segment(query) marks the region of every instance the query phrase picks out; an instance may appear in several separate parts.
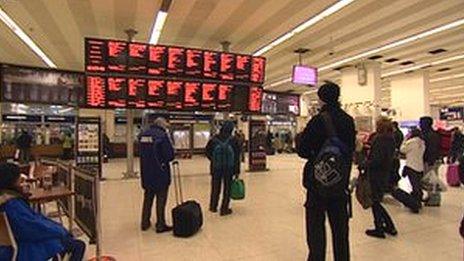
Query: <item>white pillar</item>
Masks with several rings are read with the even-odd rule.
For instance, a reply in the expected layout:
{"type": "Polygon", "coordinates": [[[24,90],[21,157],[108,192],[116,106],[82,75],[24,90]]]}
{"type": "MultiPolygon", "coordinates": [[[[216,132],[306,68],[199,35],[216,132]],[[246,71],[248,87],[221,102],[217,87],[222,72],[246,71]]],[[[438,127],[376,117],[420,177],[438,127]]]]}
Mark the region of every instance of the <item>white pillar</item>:
{"type": "Polygon", "coordinates": [[[400,121],[417,120],[423,116],[430,116],[429,87],[429,79],[428,72],[424,71],[395,76],[391,80],[391,107],[397,111],[396,120],[400,121]]]}
{"type": "Polygon", "coordinates": [[[359,65],[343,69],[341,77],[341,100],[343,105],[347,108],[347,112],[355,118],[362,120],[364,126],[358,130],[365,131],[371,131],[374,125],[376,118],[380,115],[381,87],[381,67],[380,63],[372,61],[366,61],[363,65],[359,65]],[[365,126],[366,117],[370,117],[371,126],[365,126]]]}

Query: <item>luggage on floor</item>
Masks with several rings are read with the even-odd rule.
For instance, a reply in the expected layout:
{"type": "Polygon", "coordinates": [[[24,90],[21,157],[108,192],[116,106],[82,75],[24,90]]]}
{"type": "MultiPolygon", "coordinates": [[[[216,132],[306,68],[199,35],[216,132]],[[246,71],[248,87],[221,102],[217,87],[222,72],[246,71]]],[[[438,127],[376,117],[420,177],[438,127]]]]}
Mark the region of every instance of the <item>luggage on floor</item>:
{"type": "Polygon", "coordinates": [[[399,188],[395,188],[391,193],[391,194],[394,198],[400,202],[405,206],[414,211],[418,211],[421,207],[421,202],[410,194],[399,188]]]}
{"type": "Polygon", "coordinates": [[[173,174],[175,191],[176,202],[177,206],[172,209],[173,231],[174,236],[181,237],[189,237],[195,234],[202,227],[203,223],[202,209],[199,203],[193,200],[183,201],[182,187],[180,173],[179,164],[176,160],[172,165],[173,174]]]}
{"type": "Polygon", "coordinates": [[[437,207],[441,205],[441,193],[437,191],[433,191],[435,192],[429,192],[428,199],[425,203],[425,206],[432,207],[437,207]]]}
{"type": "Polygon", "coordinates": [[[231,199],[236,200],[241,200],[245,198],[245,185],[243,180],[238,178],[237,178],[233,180],[231,186],[231,199]]]}
{"type": "Polygon", "coordinates": [[[449,186],[453,186],[455,187],[460,186],[459,167],[459,165],[457,164],[449,164],[448,167],[446,176],[447,182],[449,186]]]}

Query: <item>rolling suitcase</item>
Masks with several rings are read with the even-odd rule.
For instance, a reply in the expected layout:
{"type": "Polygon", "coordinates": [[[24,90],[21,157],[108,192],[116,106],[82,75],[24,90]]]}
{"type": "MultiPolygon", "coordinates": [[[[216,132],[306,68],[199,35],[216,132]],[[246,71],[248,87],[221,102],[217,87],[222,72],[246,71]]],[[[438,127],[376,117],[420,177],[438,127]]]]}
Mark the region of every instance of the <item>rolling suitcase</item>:
{"type": "Polygon", "coordinates": [[[405,206],[414,211],[418,211],[421,207],[421,202],[415,198],[410,194],[406,192],[399,188],[395,188],[391,193],[391,194],[394,198],[400,202],[405,206]]]}
{"type": "Polygon", "coordinates": [[[180,174],[179,163],[176,161],[172,163],[172,166],[174,181],[176,202],[177,206],[172,209],[173,231],[174,236],[181,237],[189,237],[193,235],[199,231],[203,224],[203,220],[202,211],[201,207],[199,203],[193,200],[183,201],[182,187],[180,174]]]}
{"type": "Polygon", "coordinates": [[[457,187],[460,186],[461,181],[460,183],[459,170],[459,164],[449,164],[448,167],[446,175],[447,182],[449,186],[457,187]]]}

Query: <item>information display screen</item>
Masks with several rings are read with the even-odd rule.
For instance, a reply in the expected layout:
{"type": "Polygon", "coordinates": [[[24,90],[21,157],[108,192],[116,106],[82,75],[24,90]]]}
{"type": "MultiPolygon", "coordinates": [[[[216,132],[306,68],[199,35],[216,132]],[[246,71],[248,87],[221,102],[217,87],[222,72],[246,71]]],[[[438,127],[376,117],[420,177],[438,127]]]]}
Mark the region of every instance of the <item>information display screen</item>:
{"type": "Polygon", "coordinates": [[[105,72],[106,70],[107,51],[106,46],[106,41],[97,39],[87,39],[85,42],[85,67],[87,72],[105,72]]]}
{"type": "Polygon", "coordinates": [[[264,82],[265,62],[265,58],[261,57],[253,57],[252,60],[251,69],[250,80],[255,83],[260,83],[260,84],[264,82]]]}
{"type": "Polygon", "coordinates": [[[223,80],[234,80],[235,78],[234,72],[235,66],[235,55],[230,53],[221,53],[220,58],[220,79],[223,80]]]}
{"type": "Polygon", "coordinates": [[[262,101],[263,91],[262,87],[258,86],[251,86],[249,89],[249,95],[248,106],[248,110],[251,112],[259,112],[261,111],[262,101]]]}
{"type": "Polygon", "coordinates": [[[216,109],[219,110],[223,111],[221,110],[229,111],[232,107],[232,97],[233,87],[235,86],[228,84],[219,84],[218,87],[217,95],[217,99],[216,103],[217,103],[216,109]]]}
{"type": "Polygon", "coordinates": [[[108,77],[107,80],[107,86],[108,86],[106,95],[108,96],[106,98],[108,107],[115,108],[125,108],[127,105],[126,101],[127,85],[127,79],[123,77],[108,77]]]}
{"type": "Polygon", "coordinates": [[[106,80],[104,77],[100,76],[86,76],[86,87],[87,85],[86,92],[87,104],[92,107],[99,108],[105,108],[106,106],[106,80]]]}
{"type": "Polygon", "coordinates": [[[107,42],[107,67],[108,71],[113,72],[118,72],[122,73],[126,72],[127,67],[128,55],[128,43],[123,41],[114,41],[110,40],[108,41],[107,42]]]}
{"type": "Polygon", "coordinates": [[[243,85],[234,85],[234,88],[232,94],[232,111],[237,111],[244,112],[248,111],[249,90],[249,86],[243,85]]]}
{"type": "Polygon", "coordinates": [[[203,75],[205,78],[212,79],[218,79],[220,67],[220,55],[218,52],[212,51],[204,51],[203,59],[204,63],[203,70],[203,75]]]}
{"type": "Polygon", "coordinates": [[[202,77],[203,61],[203,51],[195,49],[187,49],[186,52],[186,58],[185,75],[191,77],[200,78],[202,77]]]}
{"type": "Polygon", "coordinates": [[[202,91],[201,108],[205,110],[215,110],[216,106],[216,101],[217,89],[218,85],[213,83],[203,83],[202,87],[202,91]]]}
{"type": "Polygon", "coordinates": [[[148,74],[151,75],[157,76],[161,76],[165,75],[166,71],[167,63],[167,47],[165,46],[154,46],[150,45],[149,48],[148,69],[148,74]]]}
{"type": "Polygon", "coordinates": [[[166,84],[167,95],[166,96],[166,109],[171,110],[181,110],[183,107],[183,82],[181,81],[167,81],[166,84]]]}
{"type": "Polygon", "coordinates": [[[183,108],[187,110],[196,110],[200,108],[202,94],[201,83],[199,82],[185,82],[184,87],[184,103],[183,108]]]}
{"type": "Polygon", "coordinates": [[[164,108],[166,101],[165,103],[166,97],[166,82],[163,80],[153,80],[149,79],[147,84],[148,90],[146,98],[146,103],[148,108],[152,108],[159,109],[164,108]]]}
{"type": "Polygon", "coordinates": [[[250,80],[251,66],[251,61],[252,57],[248,55],[236,55],[235,68],[235,79],[237,80],[244,81],[248,81],[250,80]]]}
{"type": "Polygon", "coordinates": [[[128,64],[127,71],[130,73],[139,74],[143,74],[147,73],[147,65],[148,51],[148,47],[146,44],[138,43],[129,43],[128,56],[128,64]]]}
{"type": "Polygon", "coordinates": [[[180,47],[168,47],[167,51],[168,53],[168,58],[167,71],[169,75],[175,75],[179,76],[183,75],[184,70],[185,56],[185,49],[180,47]]]}
{"type": "Polygon", "coordinates": [[[145,108],[146,106],[146,99],[145,99],[147,88],[147,80],[143,78],[129,78],[128,81],[127,106],[131,108],[145,108]]]}

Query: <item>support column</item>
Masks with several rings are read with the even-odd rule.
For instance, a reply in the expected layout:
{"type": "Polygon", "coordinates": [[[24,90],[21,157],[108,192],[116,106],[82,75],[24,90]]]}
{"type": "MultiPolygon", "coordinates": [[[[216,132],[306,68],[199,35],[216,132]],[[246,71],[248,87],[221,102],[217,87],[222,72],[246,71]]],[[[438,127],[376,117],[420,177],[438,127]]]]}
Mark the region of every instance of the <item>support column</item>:
{"type": "Polygon", "coordinates": [[[349,114],[354,117],[357,123],[358,131],[372,131],[376,118],[380,115],[381,87],[381,68],[380,63],[372,61],[367,61],[354,67],[350,67],[342,70],[341,81],[341,100],[343,105],[349,114]]]}
{"type": "Polygon", "coordinates": [[[392,109],[395,109],[397,113],[395,119],[401,121],[417,120],[423,116],[430,116],[429,87],[429,79],[428,72],[424,71],[395,76],[390,80],[391,89],[391,101],[392,109]]]}

